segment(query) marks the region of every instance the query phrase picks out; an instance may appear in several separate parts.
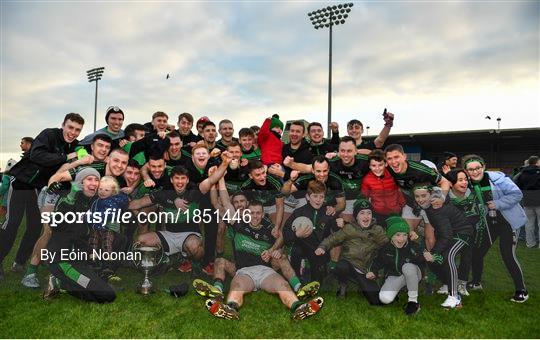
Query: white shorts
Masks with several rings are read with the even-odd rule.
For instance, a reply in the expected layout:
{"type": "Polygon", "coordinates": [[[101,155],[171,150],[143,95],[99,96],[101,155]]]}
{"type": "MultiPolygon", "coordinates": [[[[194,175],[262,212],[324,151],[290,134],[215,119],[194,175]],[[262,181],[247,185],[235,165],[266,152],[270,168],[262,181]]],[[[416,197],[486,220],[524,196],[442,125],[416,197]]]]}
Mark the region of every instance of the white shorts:
{"type": "Polygon", "coordinates": [[[429,222],[428,218],[424,210],[421,210],[420,215],[421,216],[416,216],[413,212],[412,208],[410,206],[406,205],[405,205],[402,210],[402,218],[407,219],[418,220],[423,219],[424,223],[428,224],[429,222]]]}
{"type": "Polygon", "coordinates": [[[299,208],[307,204],[307,201],[305,197],[303,197],[298,199],[298,204],[294,206],[295,207],[285,204],[284,207],[284,212],[287,213],[291,214],[295,211],[294,210],[299,208]]]}
{"type": "Polygon", "coordinates": [[[167,244],[169,249],[168,252],[164,252],[168,255],[176,254],[177,253],[181,253],[185,258],[188,254],[183,251],[183,246],[186,240],[189,236],[194,235],[200,238],[202,237],[200,233],[194,232],[178,232],[161,231],[157,231],[158,236],[163,243],[164,240],[167,244]]]}
{"type": "Polygon", "coordinates": [[[265,206],[263,207],[265,215],[266,214],[271,214],[276,213],[276,205],[271,205],[273,206],[265,206]]]}
{"type": "Polygon", "coordinates": [[[53,208],[57,202],[60,196],[57,194],[48,193],[48,187],[46,186],[41,189],[41,190],[38,195],[38,207],[40,211],[46,206],[53,208]]]}
{"type": "MultiPolygon", "coordinates": [[[[342,214],[347,215],[353,215],[355,199],[351,199],[353,200],[346,200],[346,206],[342,214]]],[[[354,218],[356,218],[355,216],[354,218]]]]}
{"type": "Polygon", "coordinates": [[[236,275],[245,275],[251,278],[254,283],[254,287],[253,291],[256,291],[260,289],[263,281],[270,275],[277,274],[275,270],[269,267],[262,265],[254,265],[256,266],[245,267],[237,270],[236,275]]]}

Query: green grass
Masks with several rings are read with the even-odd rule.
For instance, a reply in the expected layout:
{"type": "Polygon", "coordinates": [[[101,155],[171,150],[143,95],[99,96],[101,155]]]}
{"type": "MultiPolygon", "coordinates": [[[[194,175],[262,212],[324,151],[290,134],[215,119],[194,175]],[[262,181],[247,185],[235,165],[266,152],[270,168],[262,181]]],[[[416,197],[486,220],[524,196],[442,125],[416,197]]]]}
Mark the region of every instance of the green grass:
{"type": "MultiPolygon", "coordinates": [[[[22,274],[11,273],[7,268],[12,260],[12,255],[5,260],[6,280],[0,282],[0,338],[276,338],[456,338],[536,338],[540,333],[540,270],[540,250],[519,246],[518,255],[525,273],[525,278],[531,297],[525,304],[518,304],[508,301],[513,292],[513,286],[501,260],[496,244],[486,258],[484,281],[484,292],[472,292],[470,297],[465,297],[463,309],[457,310],[444,310],[439,305],[445,297],[420,295],[421,312],[413,317],[406,317],[401,308],[406,298],[403,294],[400,302],[384,307],[372,307],[351,287],[347,300],[336,300],[333,290],[320,293],[325,299],[325,305],[318,315],[300,322],[291,321],[289,311],[282,305],[277,297],[260,292],[250,294],[246,297],[239,322],[217,319],[210,315],[204,306],[204,299],[198,296],[191,290],[186,297],[174,298],[162,291],[150,296],[142,296],[135,293],[133,288],[143,275],[124,268],[118,272],[125,279],[114,303],[101,305],[80,301],[67,294],[62,294],[50,302],[41,299],[41,291],[26,289],[19,282],[22,274]]],[[[151,280],[162,289],[172,284],[190,281],[190,276],[174,270],[151,280]]],[[[42,283],[47,272],[45,268],[40,268],[42,283]]]]}

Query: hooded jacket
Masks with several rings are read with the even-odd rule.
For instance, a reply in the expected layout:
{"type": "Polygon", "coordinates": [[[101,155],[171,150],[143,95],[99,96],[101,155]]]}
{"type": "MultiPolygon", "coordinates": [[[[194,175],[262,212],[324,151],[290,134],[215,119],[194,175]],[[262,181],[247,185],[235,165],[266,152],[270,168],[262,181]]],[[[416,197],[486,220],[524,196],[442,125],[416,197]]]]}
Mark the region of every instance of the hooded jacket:
{"type": "Polygon", "coordinates": [[[323,240],[319,246],[326,251],[338,245],[342,245],[342,250],[340,258],[348,261],[356,268],[367,274],[367,272],[379,248],[389,241],[382,227],[373,223],[368,228],[363,228],[355,222],[347,224],[340,230],[332,234],[323,240]]]}
{"type": "Polygon", "coordinates": [[[488,175],[491,188],[493,195],[493,200],[497,210],[499,210],[504,217],[514,230],[518,229],[525,225],[527,221],[526,215],[520,203],[523,197],[523,194],[517,185],[508,177],[503,172],[485,171],[488,175]]]}

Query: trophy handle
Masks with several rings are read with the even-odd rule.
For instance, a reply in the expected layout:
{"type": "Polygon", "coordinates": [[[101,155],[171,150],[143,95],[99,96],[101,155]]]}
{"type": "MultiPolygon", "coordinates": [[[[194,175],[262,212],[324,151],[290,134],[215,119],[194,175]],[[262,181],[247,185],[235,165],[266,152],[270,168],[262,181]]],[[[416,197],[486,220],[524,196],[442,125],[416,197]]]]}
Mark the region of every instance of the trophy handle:
{"type": "MultiPolygon", "coordinates": [[[[131,251],[133,252],[140,247],[140,242],[135,242],[132,244],[131,251]]],[[[134,256],[132,261],[136,268],[138,268],[142,260],[136,260],[136,258],[138,257],[134,256]]]]}

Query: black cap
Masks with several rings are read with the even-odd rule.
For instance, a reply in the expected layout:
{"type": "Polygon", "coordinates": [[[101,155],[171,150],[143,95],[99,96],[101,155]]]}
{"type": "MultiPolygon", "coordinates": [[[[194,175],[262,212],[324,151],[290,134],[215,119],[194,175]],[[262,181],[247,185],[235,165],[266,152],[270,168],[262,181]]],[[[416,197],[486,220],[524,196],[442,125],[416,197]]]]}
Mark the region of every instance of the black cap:
{"type": "Polygon", "coordinates": [[[445,151],[444,154],[445,160],[447,160],[451,158],[456,157],[457,159],[457,155],[455,153],[447,151],[445,151]]]}

